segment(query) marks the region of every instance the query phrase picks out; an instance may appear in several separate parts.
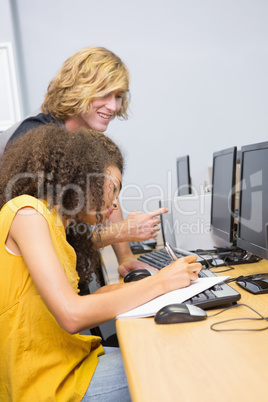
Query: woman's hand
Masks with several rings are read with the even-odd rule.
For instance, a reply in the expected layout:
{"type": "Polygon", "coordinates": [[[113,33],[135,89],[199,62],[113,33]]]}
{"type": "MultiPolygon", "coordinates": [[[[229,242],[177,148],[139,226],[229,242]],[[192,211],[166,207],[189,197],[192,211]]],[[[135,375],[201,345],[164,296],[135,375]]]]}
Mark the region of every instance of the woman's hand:
{"type": "Polygon", "coordinates": [[[163,268],[155,275],[156,279],[160,280],[163,286],[163,293],[165,293],[181,288],[189,286],[192,281],[198,280],[198,274],[202,267],[201,263],[196,263],[196,256],[190,255],[179,259],[175,261],[169,265],[163,268]]]}

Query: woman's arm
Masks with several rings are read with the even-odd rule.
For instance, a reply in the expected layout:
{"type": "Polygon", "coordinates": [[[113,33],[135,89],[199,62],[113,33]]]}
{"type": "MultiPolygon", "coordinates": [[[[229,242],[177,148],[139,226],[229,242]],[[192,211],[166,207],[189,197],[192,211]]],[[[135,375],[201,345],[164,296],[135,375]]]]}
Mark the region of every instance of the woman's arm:
{"type": "Polygon", "coordinates": [[[34,210],[32,214],[27,213],[22,209],[17,214],[12,223],[9,234],[7,244],[14,242],[18,248],[26,264],[34,283],[48,308],[62,328],[71,333],[75,333],[88,328],[94,327],[146,302],[169,291],[189,285],[191,281],[196,279],[202,265],[195,263],[195,257],[191,256],[178,260],[156,274],[141,281],[114,287],[110,291],[98,292],[85,296],[79,296],[73,290],[68,280],[55,251],[52,242],[47,222],[44,217],[34,210]]]}

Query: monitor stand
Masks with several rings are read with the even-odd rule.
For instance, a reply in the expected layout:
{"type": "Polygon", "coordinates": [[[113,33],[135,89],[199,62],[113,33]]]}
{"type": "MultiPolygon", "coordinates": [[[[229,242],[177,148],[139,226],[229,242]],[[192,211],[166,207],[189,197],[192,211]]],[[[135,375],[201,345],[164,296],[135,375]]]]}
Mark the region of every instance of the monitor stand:
{"type": "MultiPolygon", "coordinates": [[[[237,265],[254,263],[259,262],[261,258],[251,253],[245,251],[235,246],[231,246],[230,248],[216,248],[212,250],[206,250],[205,254],[209,254],[212,258],[211,265],[213,267],[217,267],[233,265],[237,265]]],[[[194,251],[199,255],[198,251],[194,251]]]]}

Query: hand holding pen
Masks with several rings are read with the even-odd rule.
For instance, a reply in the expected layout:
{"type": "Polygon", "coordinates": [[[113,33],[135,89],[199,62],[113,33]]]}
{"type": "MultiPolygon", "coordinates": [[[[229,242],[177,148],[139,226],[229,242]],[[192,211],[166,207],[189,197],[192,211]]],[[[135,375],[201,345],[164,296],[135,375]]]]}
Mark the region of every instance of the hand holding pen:
{"type": "Polygon", "coordinates": [[[176,261],[178,258],[175,253],[171,246],[168,242],[166,242],[165,247],[166,250],[168,254],[173,261],[176,261]]]}
{"type": "MultiPolygon", "coordinates": [[[[166,250],[168,254],[173,261],[175,261],[179,260],[175,252],[171,246],[168,242],[166,242],[165,247],[166,250]]],[[[195,263],[195,265],[196,266],[198,266],[197,270],[195,271],[196,270],[192,271],[196,273],[197,275],[200,270],[201,266],[201,264],[194,262],[196,261],[196,256],[195,256],[189,252],[187,252],[187,256],[186,254],[183,258],[186,258],[188,261],[189,256],[192,256],[190,257],[195,258],[195,260],[190,261],[188,262],[195,263]]],[[[183,252],[186,253],[184,250],[183,252]]],[[[180,250],[177,251],[180,252],[180,250]]]]}

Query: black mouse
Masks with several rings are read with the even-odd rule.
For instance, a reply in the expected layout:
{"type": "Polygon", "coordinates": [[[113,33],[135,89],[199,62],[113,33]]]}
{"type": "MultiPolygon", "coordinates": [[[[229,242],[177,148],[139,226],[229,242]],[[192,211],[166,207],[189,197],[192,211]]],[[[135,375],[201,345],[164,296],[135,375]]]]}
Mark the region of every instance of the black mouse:
{"type": "Polygon", "coordinates": [[[158,324],[165,324],[180,323],[197,321],[206,319],[207,315],[205,311],[198,307],[193,305],[181,304],[171,304],[166,306],[165,306],[158,311],[154,318],[155,322],[158,324]]]}
{"type": "Polygon", "coordinates": [[[130,245],[131,250],[133,254],[141,254],[145,253],[150,252],[152,251],[152,247],[145,244],[143,243],[145,242],[131,242],[130,245]]]}
{"type": "Polygon", "coordinates": [[[145,278],[146,277],[151,276],[151,274],[148,270],[144,269],[137,269],[130,271],[124,278],[124,282],[131,282],[140,280],[145,278]]]}

